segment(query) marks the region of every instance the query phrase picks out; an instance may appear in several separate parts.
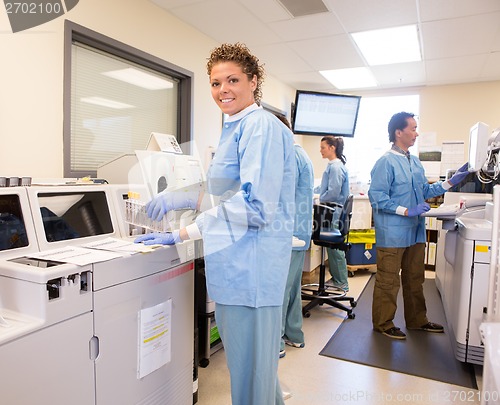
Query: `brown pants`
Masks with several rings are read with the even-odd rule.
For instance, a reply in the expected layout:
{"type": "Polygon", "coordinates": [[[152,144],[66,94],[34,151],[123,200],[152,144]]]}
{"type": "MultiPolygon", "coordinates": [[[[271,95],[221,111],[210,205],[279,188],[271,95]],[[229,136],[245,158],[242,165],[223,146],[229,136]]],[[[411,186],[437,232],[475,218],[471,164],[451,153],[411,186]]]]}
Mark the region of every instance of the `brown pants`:
{"type": "Polygon", "coordinates": [[[372,312],[372,321],[374,330],[382,332],[395,326],[393,322],[397,308],[397,300],[400,284],[400,270],[403,289],[404,315],[406,326],[412,328],[418,328],[427,323],[425,299],[423,292],[423,284],[425,277],[425,266],[424,262],[425,248],[425,243],[418,243],[406,248],[377,248],[377,270],[373,295],[372,312]]]}

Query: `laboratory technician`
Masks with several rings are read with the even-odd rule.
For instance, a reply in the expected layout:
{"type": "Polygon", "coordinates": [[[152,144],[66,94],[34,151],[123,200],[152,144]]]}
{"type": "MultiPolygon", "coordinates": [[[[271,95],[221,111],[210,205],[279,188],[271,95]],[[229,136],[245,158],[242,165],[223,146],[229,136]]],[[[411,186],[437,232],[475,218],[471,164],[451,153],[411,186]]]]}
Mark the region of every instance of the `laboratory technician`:
{"type": "MultiPolygon", "coordinates": [[[[185,239],[203,238],[208,295],[216,302],[215,316],[218,329],[223,343],[231,381],[231,396],[233,405],[267,405],[284,403],[277,375],[281,334],[282,304],[291,255],[294,216],[295,176],[295,160],[292,132],[273,115],[260,107],[261,90],[264,74],[263,66],[244,44],[222,44],[213,50],[208,60],[207,69],[213,99],[225,115],[220,141],[207,175],[208,192],[219,197],[221,204],[197,216],[196,223],[173,233],[144,235],[136,240],[151,243],[173,244],[185,239]]],[[[165,194],[157,197],[148,204],[148,214],[153,218],[159,219],[169,210],[192,204],[197,198],[182,199],[165,194]]]]}
{"type": "Polygon", "coordinates": [[[442,194],[452,186],[461,182],[468,174],[466,163],[448,181],[429,184],[425,176],[424,168],[417,157],[410,154],[408,149],[413,146],[417,137],[417,123],[412,113],[401,112],[392,116],[388,124],[389,140],[393,143],[392,148],[383,155],[375,164],[371,172],[371,183],[368,193],[373,212],[376,237],[377,270],[373,295],[372,312],[373,329],[390,338],[403,340],[407,335],[394,325],[393,321],[397,307],[397,297],[400,285],[400,270],[403,289],[404,313],[406,328],[434,332],[444,332],[443,326],[429,321],[427,317],[423,286],[425,275],[425,265],[424,261],[426,236],[425,229],[425,218],[419,215],[431,209],[425,200],[442,194]]]}
{"type": "MultiPolygon", "coordinates": [[[[293,347],[302,348],[305,346],[305,338],[302,329],[302,309],[301,290],[302,274],[305,258],[305,254],[310,245],[312,229],[313,189],[314,183],[313,166],[309,157],[303,148],[299,144],[294,144],[296,164],[295,181],[295,209],[294,230],[293,235],[298,239],[303,242],[303,246],[293,247],[283,303],[282,324],[281,334],[282,336],[280,347],[280,358],[285,357],[285,344],[293,347]]],[[[289,128],[290,126],[286,118],[280,118],[289,128]]]]}
{"type": "MultiPolygon", "coordinates": [[[[349,194],[349,181],[348,172],[345,165],[346,159],[343,153],[344,145],[344,140],[340,137],[326,136],[321,139],[320,146],[320,152],[323,158],[328,159],[328,164],[322,176],[321,185],[315,188],[314,192],[319,194],[319,198],[320,202],[333,202],[339,204],[344,205],[349,194]]],[[[327,248],[327,252],[329,264],[329,269],[332,279],[327,283],[346,292],[349,291],[347,266],[345,252],[335,249],[327,248]]]]}

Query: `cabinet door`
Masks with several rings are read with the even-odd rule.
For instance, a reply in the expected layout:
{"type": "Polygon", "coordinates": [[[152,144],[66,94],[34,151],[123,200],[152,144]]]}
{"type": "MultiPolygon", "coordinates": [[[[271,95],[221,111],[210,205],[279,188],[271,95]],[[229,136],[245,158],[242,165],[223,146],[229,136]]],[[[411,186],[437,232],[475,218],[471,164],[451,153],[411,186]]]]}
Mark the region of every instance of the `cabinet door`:
{"type": "Polygon", "coordinates": [[[192,405],[193,388],[194,313],[194,267],[192,261],[188,263],[144,277],[126,282],[95,292],[94,305],[95,333],[99,342],[99,352],[95,361],[96,379],[96,405],[123,404],[192,405]],[[170,329],[162,331],[163,335],[156,341],[162,349],[155,352],[156,348],[152,346],[147,353],[141,355],[140,348],[144,342],[140,337],[140,331],[145,322],[144,311],[158,306],[167,302],[171,303],[170,320],[170,329]],[[140,376],[139,372],[147,361],[156,362],[163,349],[168,350],[169,360],[165,363],[158,361],[161,366],[140,376]],[[162,337],[167,334],[170,348],[162,337]]]}
{"type": "Polygon", "coordinates": [[[469,345],[477,346],[481,346],[481,339],[479,329],[480,324],[483,320],[483,310],[487,305],[487,300],[489,281],[489,264],[479,263],[474,263],[474,276],[472,280],[472,291],[470,311],[469,336],[469,345]]]}
{"type": "Polygon", "coordinates": [[[92,314],[88,312],[35,332],[6,344],[0,346],[0,403],[7,405],[22,404],[83,405],[94,405],[94,366],[89,354],[89,343],[92,337],[92,331],[93,327],[92,314]]]}

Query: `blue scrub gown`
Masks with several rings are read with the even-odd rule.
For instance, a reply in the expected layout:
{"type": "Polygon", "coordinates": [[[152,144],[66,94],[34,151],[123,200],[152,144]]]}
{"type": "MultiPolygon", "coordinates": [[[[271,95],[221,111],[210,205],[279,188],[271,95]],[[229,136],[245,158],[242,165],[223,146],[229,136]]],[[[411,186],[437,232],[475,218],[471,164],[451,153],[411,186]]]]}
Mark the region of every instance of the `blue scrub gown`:
{"type": "Polygon", "coordinates": [[[267,405],[283,403],[277,377],[281,331],[281,312],[292,247],[295,186],[295,160],[292,132],[273,115],[254,104],[237,114],[226,118],[217,150],[207,175],[208,192],[220,198],[220,206],[198,217],[196,222],[203,236],[207,290],[209,295],[216,303],[216,321],[223,343],[231,378],[231,393],[234,405],[267,405]]]}

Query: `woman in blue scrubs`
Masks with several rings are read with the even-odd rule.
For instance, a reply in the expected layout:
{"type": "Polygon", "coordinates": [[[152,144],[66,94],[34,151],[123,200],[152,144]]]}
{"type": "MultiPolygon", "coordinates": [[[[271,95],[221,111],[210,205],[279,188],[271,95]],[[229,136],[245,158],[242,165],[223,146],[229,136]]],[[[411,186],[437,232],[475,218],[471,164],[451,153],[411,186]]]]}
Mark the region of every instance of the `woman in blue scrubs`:
{"type": "MultiPolygon", "coordinates": [[[[315,193],[319,193],[320,202],[332,202],[343,205],[349,194],[349,181],[348,172],[345,166],[346,160],[345,156],[343,155],[344,143],[341,137],[326,136],[321,139],[320,150],[322,157],[328,159],[328,163],[322,177],[321,185],[315,189],[315,193]]],[[[347,292],[349,290],[347,265],[344,251],[327,248],[328,259],[329,263],[329,270],[332,278],[330,283],[335,287],[347,292]]]]}
{"type": "MultiPolygon", "coordinates": [[[[295,157],[292,132],[273,115],[260,107],[261,89],[264,71],[258,59],[242,44],[222,44],[213,50],[208,60],[207,67],[213,99],[225,115],[220,141],[207,175],[208,192],[218,197],[220,204],[198,216],[195,224],[169,234],[148,234],[136,240],[169,244],[202,236],[203,240],[208,295],[216,304],[215,316],[218,329],[223,343],[231,380],[231,395],[233,405],[261,405],[284,404],[277,375],[281,334],[282,305],[291,256],[295,198],[295,157]]],[[[150,216],[158,219],[171,209],[192,205],[192,199],[183,203],[164,194],[151,201],[146,208],[150,216]]]]}

